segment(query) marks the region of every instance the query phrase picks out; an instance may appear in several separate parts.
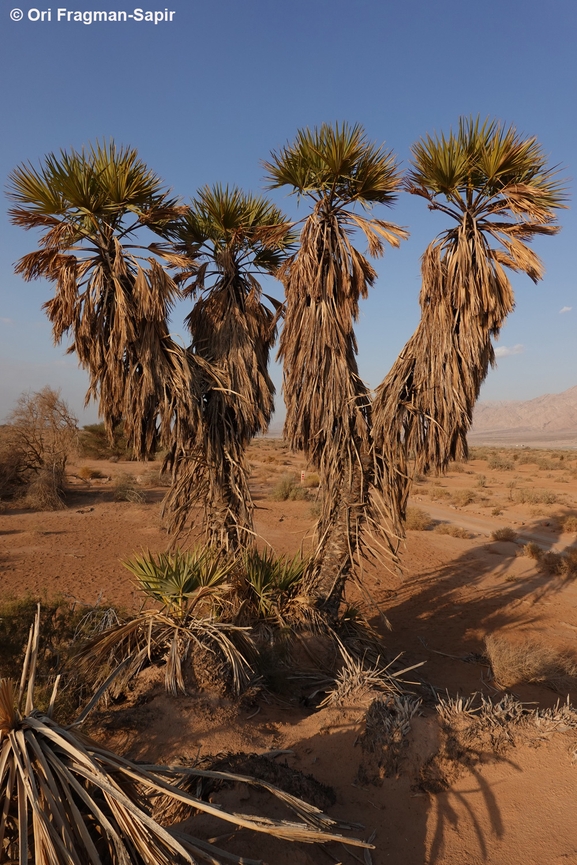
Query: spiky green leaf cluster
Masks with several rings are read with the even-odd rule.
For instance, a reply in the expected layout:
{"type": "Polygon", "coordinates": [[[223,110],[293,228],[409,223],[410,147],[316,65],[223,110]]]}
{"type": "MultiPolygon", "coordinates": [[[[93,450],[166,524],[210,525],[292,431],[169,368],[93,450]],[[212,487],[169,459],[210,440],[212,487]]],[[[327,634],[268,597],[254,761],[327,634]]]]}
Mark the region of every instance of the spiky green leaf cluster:
{"type": "MultiPolygon", "coordinates": [[[[13,221],[25,228],[48,225],[47,217],[51,217],[53,226],[64,221],[71,233],[76,228],[76,239],[90,237],[99,231],[99,224],[102,220],[113,230],[119,227],[129,211],[139,218],[146,219],[153,209],[174,207],[177,201],[168,198],[159,177],[144,164],[134,148],[117,146],[111,142],[99,142],[81,150],[61,151],[59,155],[52,153],[46,156],[43,164],[36,169],[30,162],[19,166],[9,175],[8,194],[16,205],[10,212],[13,221]]],[[[69,234],[66,242],[73,240],[69,234]]]]}
{"type": "Polygon", "coordinates": [[[179,250],[186,251],[194,258],[198,257],[210,262],[223,263],[223,257],[231,258],[238,270],[258,270],[272,273],[280,266],[295,237],[290,232],[291,224],[281,210],[265,197],[245,192],[237,187],[222,186],[217,184],[212,187],[206,186],[199,191],[180,221],[172,229],[171,236],[176,242],[179,250]]]}
{"type": "Polygon", "coordinates": [[[283,608],[301,585],[309,563],[299,555],[292,558],[276,555],[273,550],[267,549],[261,552],[255,548],[247,549],[241,558],[242,570],[242,577],[250,598],[260,616],[267,617],[275,614],[280,614],[283,608]]]}
{"type": "Polygon", "coordinates": [[[233,561],[225,559],[216,549],[206,546],[199,546],[191,551],[176,550],[172,553],[159,553],[156,557],[149,551],[140,555],[136,555],[122,563],[136,577],[138,588],[152,598],[163,603],[168,608],[183,609],[202,597],[206,598],[214,595],[217,588],[221,594],[233,566],[233,561]]]}
{"type": "Polygon", "coordinates": [[[318,200],[326,196],[332,201],[339,200],[346,204],[357,201],[366,206],[376,203],[391,204],[396,200],[395,192],[401,180],[394,153],[369,142],[361,125],[344,123],[325,124],[311,130],[307,128],[298,131],[294,142],[271,154],[271,162],[264,162],[270,189],[287,185],[300,195],[306,195],[318,200]]]}
{"type": "Polygon", "coordinates": [[[534,222],[547,222],[554,218],[553,210],[562,207],[565,196],[563,184],[558,178],[557,169],[547,167],[547,157],[536,137],[525,137],[512,126],[507,127],[501,122],[469,117],[460,119],[457,133],[437,136],[427,135],[413,146],[413,163],[406,182],[409,191],[433,199],[443,195],[458,210],[452,214],[459,220],[459,211],[467,210],[476,216],[492,214],[498,212],[502,215],[523,216],[534,222]]]}

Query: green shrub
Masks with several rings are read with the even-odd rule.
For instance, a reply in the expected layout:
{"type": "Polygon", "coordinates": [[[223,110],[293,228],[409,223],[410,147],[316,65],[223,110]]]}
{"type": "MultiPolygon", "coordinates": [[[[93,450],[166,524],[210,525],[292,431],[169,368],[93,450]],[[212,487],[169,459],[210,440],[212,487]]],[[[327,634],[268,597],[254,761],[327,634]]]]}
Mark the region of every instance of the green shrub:
{"type": "Polygon", "coordinates": [[[309,499],[309,494],[306,488],[299,484],[297,477],[293,474],[285,474],[280,479],[271,492],[271,498],[276,501],[285,501],[289,500],[293,501],[309,499]]]}

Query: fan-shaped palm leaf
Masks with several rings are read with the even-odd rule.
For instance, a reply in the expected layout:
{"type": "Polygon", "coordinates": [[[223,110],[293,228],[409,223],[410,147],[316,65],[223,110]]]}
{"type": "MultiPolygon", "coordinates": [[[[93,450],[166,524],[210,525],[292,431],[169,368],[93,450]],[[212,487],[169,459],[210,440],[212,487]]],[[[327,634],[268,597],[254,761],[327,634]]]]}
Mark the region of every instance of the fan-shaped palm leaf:
{"type": "Polygon", "coordinates": [[[460,120],[458,132],[439,137],[428,136],[413,146],[413,166],[407,178],[408,191],[426,197],[430,208],[443,212],[455,222],[426,248],[422,261],[421,322],[378,390],[373,405],[373,432],[377,451],[382,455],[380,486],[391,491],[401,511],[405,510],[412,464],[417,471],[445,470],[450,460],[467,455],[466,437],[480,388],[495,358],[491,337],[496,337],[514,305],[513,292],[504,267],[527,273],[534,282],[543,277],[543,266],[537,255],[525,244],[536,235],[557,233],[555,210],[563,206],[563,188],[535,138],[524,138],[512,127],[471,118],[460,120]]]}

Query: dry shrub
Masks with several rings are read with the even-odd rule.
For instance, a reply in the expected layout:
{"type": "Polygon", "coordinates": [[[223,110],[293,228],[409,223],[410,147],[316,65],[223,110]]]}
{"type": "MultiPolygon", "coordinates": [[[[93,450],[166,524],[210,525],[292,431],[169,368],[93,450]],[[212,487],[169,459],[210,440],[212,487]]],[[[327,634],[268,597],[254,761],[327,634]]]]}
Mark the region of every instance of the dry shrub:
{"type": "Polygon", "coordinates": [[[43,468],[30,482],[25,493],[21,499],[21,504],[26,508],[38,511],[48,511],[61,510],[65,508],[63,497],[64,483],[64,474],[56,469],[43,468]]]}
{"type": "Polygon", "coordinates": [[[494,454],[489,457],[488,464],[488,468],[494,470],[511,470],[514,468],[514,464],[511,460],[504,459],[499,455],[494,454]]]}
{"type": "Polygon", "coordinates": [[[451,494],[448,490],[443,487],[439,485],[433,485],[428,491],[429,496],[433,500],[439,500],[449,498],[451,494]]]}
{"type": "Polygon", "coordinates": [[[544,573],[548,575],[555,576],[560,575],[567,571],[567,561],[562,555],[551,552],[547,552],[542,554],[539,560],[539,569],[544,573]]]}
{"type": "Polygon", "coordinates": [[[464,528],[454,525],[445,523],[441,523],[434,528],[435,532],[441,534],[463,539],[470,539],[473,535],[464,528]]]}
{"type": "Polygon", "coordinates": [[[0,450],[0,484],[10,487],[25,486],[26,490],[23,499],[24,506],[41,510],[59,509],[63,507],[64,483],[66,463],[77,439],[77,422],[58,392],[47,386],[40,391],[21,395],[4,428],[0,450]]]}
{"type": "Polygon", "coordinates": [[[502,513],[502,508],[497,506],[492,509],[491,514],[493,516],[500,516],[502,513]]]}
{"type": "Polygon", "coordinates": [[[271,492],[271,498],[276,501],[288,501],[306,500],[310,497],[307,489],[299,484],[296,476],[292,474],[284,474],[271,492]]]}
{"type": "Polygon", "coordinates": [[[577,533],[577,516],[573,515],[565,516],[561,521],[561,525],[564,532],[571,533],[577,533]]]}
{"type": "Polygon", "coordinates": [[[320,484],[320,476],[316,473],[312,473],[305,476],[304,483],[305,488],[318,488],[320,484]]]}
{"type": "Polygon", "coordinates": [[[496,682],[503,687],[511,687],[517,684],[530,682],[543,684],[555,690],[562,691],[568,688],[577,674],[577,659],[569,653],[561,651],[540,641],[528,637],[513,641],[504,635],[491,634],[486,637],[485,644],[486,650],[496,682]]]}
{"type": "Polygon", "coordinates": [[[515,542],[517,539],[517,533],[510,527],[503,527],[492,532],[491,538],[496,541],[515,542]]]}
{"type": "Polygon", "coordinates": [[[455,462],[451,464],[450,469],[456,473],[465,473],[466,469],[465,470],[465,466],[462,462],[458,461],[455,461],[455,462]]]}
{"type": "Polygon", "coordinates": [[[558,496],[553,492],[547,490],[539,489],[527,490],[529,489],[518,489],[513,495],[514,500],[518,503],[525,504],[555,504],[558,500],[558,496]]]}
{"type": "Polygon", "coordinates": [[[100,471],[92,468],[88,466],[84,466],[78,470],[78,476],[85,480],[101,479],[106,476],[100,471]]]}
{"type": "Polygon", "coordinates": [[[135,503],[145,503],[145,496],[139,488],[135,479],[130,473],[121,473],[115,478],[114,489],[114,501],[125,501],[135,503]]]}
{"type": "Polygon", "coordinates": [[[151,469],[143,473],[140,480],[142,485],[150,487],[164,487],[166,488],[171,486],[171,477],[169,472],[163,472],[162,469],[151,469]]]}
{"type": "Polygon", "coordinates": [[[543,552],[541,548],[536,542],[530,542],[523,546],[523,554],[528,557],[538,560],[542,557],[543,552]]]}
{"type": "Polygon", "coordinates": [[[474,490],[470,489],[463,489],[455,492],[453,495],[452,499],[455,505],[463,507],[476,501],[477,495],[474,490]]]}
{"type": "Polygon", "coordinates": [[[425,531],[431,528],[433,524],[433,521],[427,513],[421,509],[416,507],[408,507],[406,513],[406,527],[408,530],[419,531],[425,531]]]}

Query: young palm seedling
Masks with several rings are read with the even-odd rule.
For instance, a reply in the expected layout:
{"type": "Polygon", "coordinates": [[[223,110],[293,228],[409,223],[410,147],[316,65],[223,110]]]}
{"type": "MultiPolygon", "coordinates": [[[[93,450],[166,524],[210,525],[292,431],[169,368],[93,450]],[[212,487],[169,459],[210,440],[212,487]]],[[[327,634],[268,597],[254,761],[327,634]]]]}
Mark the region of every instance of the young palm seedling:
{"type": "Polygon", "coordinates": [[[351,828],[324,815],[321,811],[263,781],[230,773],[134,764],[73,730],[102,695],[100,688],[75,724],[63,728],[52,719],[57,682],[46,714],[35,709],[34,686],[39,644],[39,611],[31,630],[18,691],[10,679],[0,679],[0,862],[34,865],[195,865],[201,861],[217,865],[223,860],[252,863],[173,828],[165,829],[151,816],[153,799],[163,798],[239,826],[287,840],[313,842],[340,841],[367,848],[373,845],[334,833],[335,827],[351,828]],[[251,815],[232,814],[197,797],[175,783],[185,776],[243,782],[266,790],[276,796],[301,819],[297,821],[272,820],[251,815]]]}
{"type": "Polygon", "coordinates": [[[212,548],[200,546],[189,552],[162,553],[155,557],[151,552],[135,557],[123,563],[135,577],[137,586],[147,600],[153,600],[163,606],[141,610],[138,615],[98,635],[83,648],[81,655],[87,661],[115,665],[126,661],[126,667],[115,683],[117,692],[147,664],[165,661],[165,688],[172,693],[185,692],[183,664],[196,647],[212,652],[224,667],[226,676],[232,678],[234,688],[238,693],[249,680],[251,668],[246,656],[252,652],[252,642],[245,628],[219,621],[218,611],[230,587],[228,579],[235,560],[225,558],[212,548]]]}

